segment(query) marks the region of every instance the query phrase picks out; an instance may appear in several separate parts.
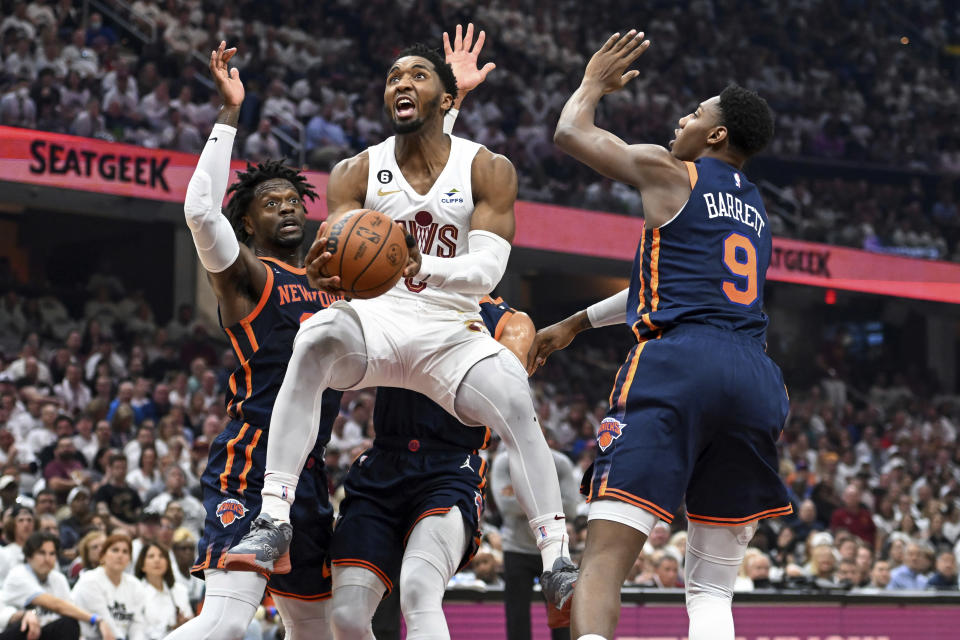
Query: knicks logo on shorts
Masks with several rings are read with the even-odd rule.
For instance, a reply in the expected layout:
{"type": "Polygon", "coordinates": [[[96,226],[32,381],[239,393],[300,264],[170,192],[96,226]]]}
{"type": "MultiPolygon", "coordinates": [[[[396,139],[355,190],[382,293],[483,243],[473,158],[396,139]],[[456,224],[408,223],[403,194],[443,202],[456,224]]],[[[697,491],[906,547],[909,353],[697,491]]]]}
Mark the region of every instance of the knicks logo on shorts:
{"type": "Polygon", "coordinates": [[[606,418],[600,423],[597,438],[601,451],[605,451],[613,442],[621,436],[623,430],[627,425],[613,418],[606,418]]]}
{"type": "Polygon", "coordinates": [[[247,510],[243,504],[237,500],[232,498],[223,501],[218,504],[215,512],[223,527],[227,527],[238,519],[242,519],[246,514],[247,510]]]}

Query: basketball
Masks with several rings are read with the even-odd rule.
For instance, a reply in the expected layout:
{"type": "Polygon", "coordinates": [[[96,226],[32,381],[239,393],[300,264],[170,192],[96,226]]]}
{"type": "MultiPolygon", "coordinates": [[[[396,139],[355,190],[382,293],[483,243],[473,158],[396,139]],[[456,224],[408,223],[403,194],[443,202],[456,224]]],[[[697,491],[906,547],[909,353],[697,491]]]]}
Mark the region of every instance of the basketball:
{"type": "Polygon", "coordinates": [[[408,252],[403,231],[390,217],[380,212],[368,209],[361,209],[347,213],[330,228],[326,249],[333,256],[324,269],[324,275],[330,277],[340,275],[341,287],[349,297],[363,299],[376,297],[393,287],[400,278],[408,259],[408,252]]]}

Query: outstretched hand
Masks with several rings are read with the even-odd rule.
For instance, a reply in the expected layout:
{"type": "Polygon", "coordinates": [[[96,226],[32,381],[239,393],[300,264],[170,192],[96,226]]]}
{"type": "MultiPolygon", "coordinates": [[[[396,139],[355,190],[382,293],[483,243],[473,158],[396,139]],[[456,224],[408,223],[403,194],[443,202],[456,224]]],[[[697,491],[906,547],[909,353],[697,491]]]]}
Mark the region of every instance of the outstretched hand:
{"type": "Polygon", "coordinates": [[[528,352],[526,366],[528,376],[532,376],[535,371],[546,362],[547,358],[555,351],[564,349],[569,345],[577,334],[577,328],[571,317],[542,329],[538,331],[528,352]]]}
{"type": "Polygon", "coordinates": [[[218,49],[211,52],[209,67],[218,91],[226,107],[238,107],[243,103],[245,92],[237,67],[229,68],[228,63],[238,50],[234,47],[227,50],[225,41],[221,41],[218,49]]]}
{"type": "Polygon", "coordinates": [[[456,26],[454,41],[452,48],[448,33],[444,32],[443,38],[445,61],[451,65],[457,82],[458,92],[458,98],[454,106],[457,108],[465,95],[484,81],[489,73],[497,67],[493,62],[486,63],[482,68],[478,68],[478,59],[485,41],[485,31],[480,30],[475,44],[473,44],[474,30],[474,25],[469,23],[464,36],[461,24],[456,26]]]}
{"type": "Polygon", "coordinates": [[[605,94],[621,89],[629,82],[638,76],[640,72],[636,70],[627,71],[627,68],[649,48],[650,40],[644,40],[644,33],[633,30],[622,36],[618,33],[613,34],[592,57],[586,68],[583,79],[583,84],[596,86],[605,94]]]}

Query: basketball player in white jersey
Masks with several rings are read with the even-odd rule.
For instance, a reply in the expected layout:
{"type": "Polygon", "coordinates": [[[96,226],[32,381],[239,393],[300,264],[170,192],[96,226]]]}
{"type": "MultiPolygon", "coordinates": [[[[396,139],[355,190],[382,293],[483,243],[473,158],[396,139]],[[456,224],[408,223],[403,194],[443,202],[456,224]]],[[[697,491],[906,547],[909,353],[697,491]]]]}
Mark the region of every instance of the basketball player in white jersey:
{"type": "MultiPolygon", "coordinates": [[[[307,257],[307,274],[313,287],[339,294],[339,277],[325,278],[321,271],[332,255],[326,250],[327,234],[347,212],[367,207],[383,212],[412,232],[417,242],[402,280],[389,292],[370,300],[339,301],[304,322],[295,341],[293,354],[277,399],[271,424],[284,435],[269,439],[262,511],[249,532],[227,555],[227,568],[271,572],[294,534],[288,519],[300,472],[316,436],[321,394],[326,388],[351,389],[378,386],[403,387],[425,394],[465,424],[491,427],[510,452],[510,471],[517,496],[538,542],[544,564],[543,589],[549,600],[559,607],[570,597],[577,572],[568,555],[565,518],[554,463],[537,421],[524,367],[485,330],[478,314],[479,299],[495,287],[505,270],[515,229],[516,173],[510,161],[478,144],[443,133],[443,118],[458,96],[453,70],[432,50],[419,45],[401,53],[388,70],[384,94],[385,109],[397,135],[335,166],[326,191],[329,215],[307,257]]],[[[435,562],[444,563],[442,547],[435,562]]]]}

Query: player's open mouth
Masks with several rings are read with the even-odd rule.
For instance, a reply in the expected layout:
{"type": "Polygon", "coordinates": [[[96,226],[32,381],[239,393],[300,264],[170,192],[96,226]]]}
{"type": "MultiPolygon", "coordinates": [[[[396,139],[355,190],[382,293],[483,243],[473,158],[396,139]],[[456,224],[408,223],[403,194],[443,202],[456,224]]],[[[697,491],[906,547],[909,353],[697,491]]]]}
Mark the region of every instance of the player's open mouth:
{"type": "Polygon", "coordinates": [[[293,229],[298,230],[302,229],[300,223],[293,219],[282,222],[280,226],[280,231],[287,231],[293,229]]]}
{"type": "Polygon", "coordinates": [[[413,100],[406,96],[399,96],[395,102],[395,112],[398,119],[405,119],[413,117],[416,112],[416,106],[413,100]]]}

